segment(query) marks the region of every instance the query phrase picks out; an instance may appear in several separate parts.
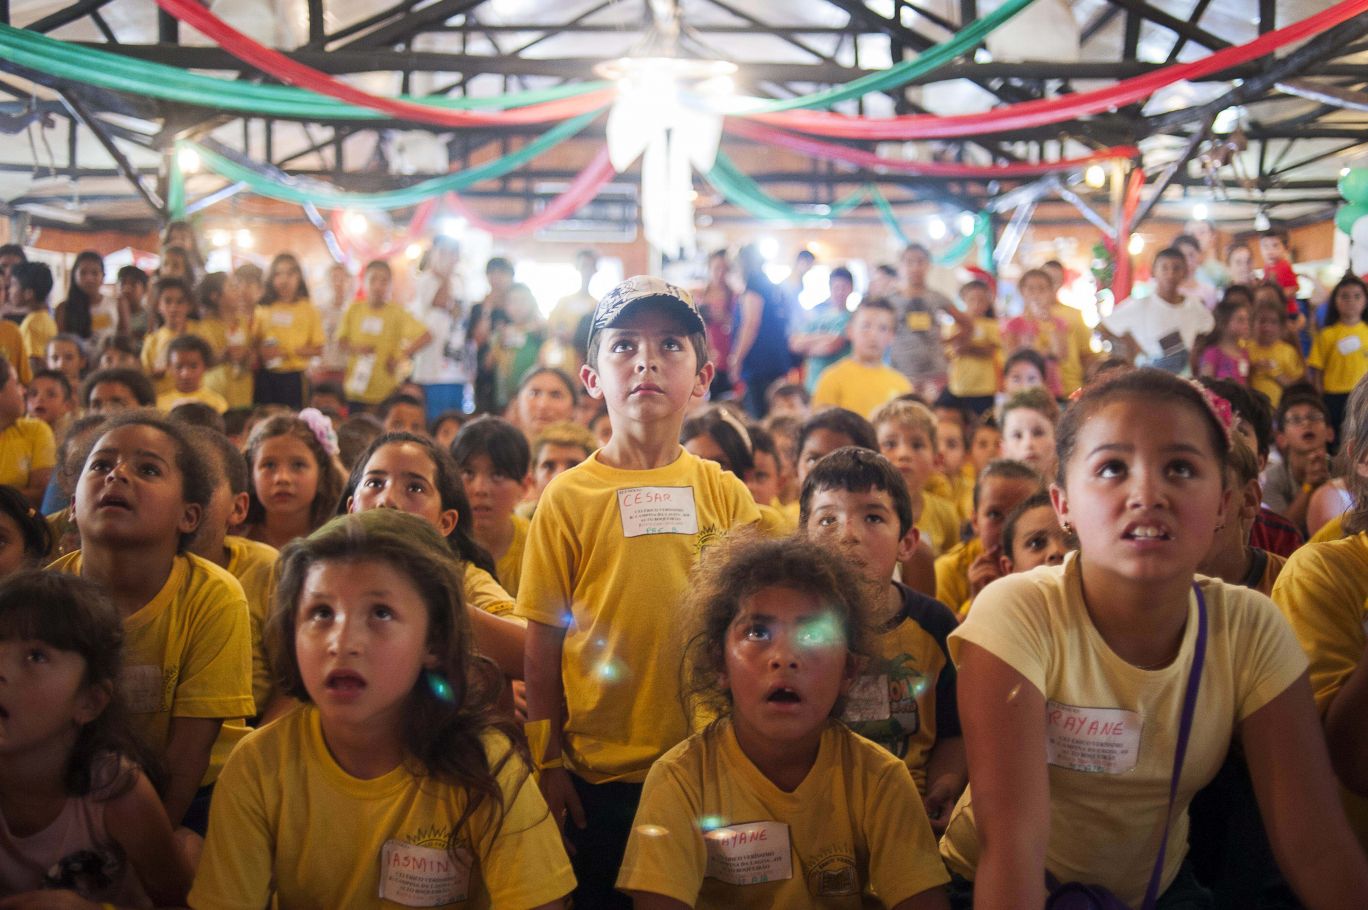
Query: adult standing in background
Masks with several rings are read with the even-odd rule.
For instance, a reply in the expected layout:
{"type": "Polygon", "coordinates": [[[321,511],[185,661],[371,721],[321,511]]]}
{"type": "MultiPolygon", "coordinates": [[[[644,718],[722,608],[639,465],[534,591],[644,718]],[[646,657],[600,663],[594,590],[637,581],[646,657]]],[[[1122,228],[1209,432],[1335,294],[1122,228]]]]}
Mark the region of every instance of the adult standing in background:
{"type": "Polygon", "coordinates": [[[745,285],[735,317],[733,344],[728,363],[729,372],[746,384],[742,406],[757,420],[765,413],[765,392],[770,384],[787,373],[792,363],[788,345],[788,314],[782,291],[763,273],[764,259],[753,244],[741,248],[738,259],[745,285]]]}
{"type": "Polygon", "coordinates": [[[953,305],[949,298],[926,285],[931,263],[929,250],[919,243],[911,243],[904,250],[901,258],[902,284],[889,298],[897,315],[894,340],[891,352],[891,365],[907,377],[916,391],[932,401],[945,384],[947,368],[937,316],[940,311],[953,305]]]}
{"type": "Polygon", "coordinates": [[[788,324],[792,327],[802,325],[804,313],[800,299],[804,286],[805,277],[815,265],[815,255],[805,247],[797,253],[790,275],[781,283],[780,288],[784,295],[788,314],[788,324]]]}
{"type": "Polygon", "coordinates": [[[472,379],[475,356],[469,341],[461,282],[457,272],[460,260],[459,243],[448,237],[438,235],[420,261],[412,310],[425,325],[433,341],[413,357],[412,380],[424,387],[428,421],[447,410],[464,410],[465,390],[472,379]]]}
{"type": "Polygon", "coordinates": [[[1191,219],[1184,225],[1184,233],[1194,238],[1199,244],[1201,259],[1198,269],[1200,280],[1204,280],[1219,290],[1223,290],[1227,286],[1232,283],[1230,273],[1222,262],[1217,251],[1217,234],[1211,223],[1205,220],[1191,219]]]}
{"type": "Polygon", "coordinates": [[[695,298],[704,321],[710,356],[717,367],[711,388],[711,397],[715,400],[727,397],[736,384],[737,378],[732,374],[729,363],[733,342],[733,329],[739,304],[738,295],[730,281],[730,264],[727,249],[719,249],[712,252],[707,258],[707,283],[695,298]]]}
{"type": "Polygon", "coordinates": [[[496,372],[491,353],[490,343],[493,332],[507,321],[504,309],[508,290],[513,285],[514,271],[512,263],[504,257],[492,257],[487,263],[485,272],[489,287],[486,297],[471,308],[468,324],[468,332],[476,347],[476,368],[474,376],[474,400],[476,413],[497,413],[496,390],[496,372]]]}
{"type": "Polygon", "coordinates": [[[851,348],[845,332],[852,316],[847,307],[855,286],[852,274],[846,267],[839,266],[831,270],[829,278],[829,296],[827,300],[802,314],[801,329],[790,336],[790,349],[794,355],[804,359],[804,383],[810,394],[815,390],[817,379],[822,371],[846,355],[851,348]]]}

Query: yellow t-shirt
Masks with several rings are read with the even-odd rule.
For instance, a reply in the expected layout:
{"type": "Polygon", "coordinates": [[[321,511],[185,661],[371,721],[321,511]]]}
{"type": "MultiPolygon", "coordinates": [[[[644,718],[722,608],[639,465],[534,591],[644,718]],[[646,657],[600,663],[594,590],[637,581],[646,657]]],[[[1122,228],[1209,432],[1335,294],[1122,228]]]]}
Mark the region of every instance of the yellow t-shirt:
{"type": "MultiPolygon", "coordinates": [[[[1092,623],[1083,600],[1078,554],[1070,553],[1063,566],[1042,567],[996,580],[976,598],[972,612],[950,637],[951,654],[958,662],[961,641],[973,642],[1009,664],[1044,695],[1050,811],[1046,867],[1060,881],[1082,881],[1107,887],[1127,906],[1140,906],[1154,865],[1168,801],[1180,716],[1198,628],[1196,597],[1191,595],[1187,626],[1178,658],[1169,666],[1151,671],[1140,670],[1115,655],[1092,623]]],[[[1236,725],[1286,690],[1306,670],[1306,661],[1286,623],[1268,599],[1249,589],[1198,576],[1208,612],[1207,648],[1193,726],[1176,797],[1160,891],[1169,888],[1187,852],[1187,807],[1195,793],[1211,781],[1224,762],[1236,725]]],[[[970,786],[955,808],[940,848],[952,870],[972,879],[979,853],[970,786]]]]}
{"type": "Polygon", "coordinates": [[[1321,543],[1334,540],[1338,540],[1344,537],[1345,533],[1343,525],[1344,515],[1340,514],[1327,521],[1306,543],[1321,543]]]}
{"type": "Polygon", "coordinates": [[[519,583],[529,527],[529,521],[515,514],[509,517],[514,527],[514,535],[508,550],[496,563],[498,582],[515,599],[519,589],[519,583]]]}
{"type": "Polygon", "coordinates": [[[817,379],[812,398],[812,410],[830,406],[845,408],[867,418],[882,405],[898,396],[912,391],[912,385],[903,374],[883,364],[868,366],[859,363],[851,357],[845,357],[825,369],[817,379]]]}
{"type": "Polygon", "coordinates": [[[947,605],[956,612],[961,619],[968,613],[971,603],[968,571],[973,562],[983,555],[983,543],[977,536],[963,542],[936,558],[934,564],[936,587],[936,599],[947,605]]]}
{"type": "Polygon", "coordinates": [[[1337,323],[1327,326],[1316,333],[1307,361],[1308,366],[1322,371],[1323,391],[1330,394],[1347,394],[1368,369],[1368,324],[1360,322],[1352,327],[1337,323]]]}
{"type": "Polygon", "coordinates": [[[793,534],[797,530],[796,515],[793,519],[784,511],[771,505],[757,504],[760,517],[757,527],[762,534],[768,537],[776,539],[787,537],[793,534]]]}
{"type": "Polygon", "coordinates": [[[20,417],[9,427],[0,432],[0,483],[22,489],[28,486],[31,472],[54,467],[56,460],[56,447],[52,430],[44,421],[34,418],[20,417]]]}
{"type": "Polygon", "coordinates": [[[956,697],[956,674],[947,649],[947,637],[957,624],[956,616],[943,604],[899,584],[897,588],[902,598],[902,609],[871,641],[871,656],[846,696],[843,720],[857,733],[881,745],[906,763],[920,794],[926,794],[926,767],[931,751],[940,739],[961,736],[956,697]]]}
{"type": "Polygon", "coordinates": [[[295,353],[301,348],[322,346],[325,340],[321,317],[309,298],[301,298],[289,303],[279,302],[266,306],[258,306],[253,319],[252,339],[259,344],[269,340],[278,341],[278,348],[263,350],[263,368],[276,373],[303,372],[308,366],[308,358],[295,353]]]}
{"type": "Polygon", "coordinates": [[[973,518],[974,510],[973,498],[977,475],[973,465],[966,459],[957,475],[949,478],[952,491],[950,498],[957,508],[962,525],[973,518]]]}
{"type": "Polygon", "coordinates": [[[739,746],[730,722],[723,720],[677,746],[654,764],[647,779],[617,881],[618,889],[661,894],[702,910],[755,910],[775,908],[832,908],[890,907],[948,881],[920,798],[903,762],[834,721],[822,733],[816,762],[795,791],[785,793],[756,768],[739,746]]]}
{"type": "MultiPolygon", "coordinates": [[[[163,588],[137,612],[124,618],[124,665],[120,681],[133,732],[158,754],[165,754],[171,717],[224,718],[202,785],[214,783],[231,749],[248,732],[242,720],[253,715],[250,617],[241,585],[229,572],[195,555],[178,555],[163,588]]],[[[53,562],[48,569],[81,575],[80,549],[53,562]]]]}
{"type": "MultiPolygon", "coordinates": [[[[949,362],[947,387],[952,395],[959,397],[981,397],[994,395],[997,391],[1000,356],[961,355],[950,350],[947,356],[949,362]]],[[[990,345],[1000,350],[1001,340],[997,320],[986,317],[974,318],[972,343],[979,346],[990,345]]],[[[953,334],[961,330],[953,326],[947,330],[953,334]]]]}
{"type": "Polygon", "coordinates": [[[178,404],[189,402],[197,402],[205,404],[214,409],[217,413],[222,414],[228,410],[228,403],[221,395],[204,386],[193,392],[179,392],[175,390],[174,385],[170,391],[160,393],[157,397],[156,407],[161,411],[168,412],[178,404]]]}
{"type": "Polygon", "coordinates": [[[197,321],[190,333],[199,336],[208,343],[214,356],[216,362],[221,358],[228,345],[228,327],[221,319],[212,318],[197,321]]]}
{"type": "Polygon", "coordinates": [[[1259,345],[1251,341],[1246,346],[1250,361],[1249,385],[1268,396],[1273,407],[1278,408],[1285,383],[1301,380],[1307,371],[1300,350],[1288,343],[1280,340],[1269,346],[1259,345]]]}
{"type": "Polygon", "coordinates": [[[1087,325],[1080,310],[1057,302],[1050,307],[1051,315],[1064,321],[1068,326],[1070,334],[1070,342],[1066,348],[1066,356],[1058,364],[1062,391],[1065,397],[1082,386],[1085,373],[1082,362],[1085,351],[1091,354],[1092,331],[1087,325]]]}
{"type": "Polygon", "coordinates": [[[749,491],[735,475],[683,451],[668,466],[649,470],[620,470],[601,463],[599,452],[555,478],[542,495],[531,525],[516,612],[529,620],[565,629],[562,666],[567,711],[562,739],[571,768],[592,783],[614,780],[641,782],[654,761],[689,735],[692,719],[685,716],[679,697],[680,642],[678,606],[688,586],[688,573],[702,550],[737,525],[757,523],[760,515],[749,491]]]}
{"type": "Polygon", "coordinates": [[[927,540],[936,555],[947,552],[960,542],[960,528],[961,524],[956,507],[950,500],[932,493],[922,492],[923,502],[920,519],[915,523],[923,538],[927,540]]]}
{"type": "MultiPolygon", "coordinates": [[[[556,826],[525,763],[513,754],[496,774],[506,812],[499,821],[497,809],[487,797],[463,826],[458,847],[467,863],[455,862],[446,845],[469,799],[465,788],[417,775],[403,764],[376,779],[353,778],[336,763],[326,745],[317,708],[307,704],[253,733],[234,752],[216,789],[204,851],[188,903],[197,910],[259,910],[264,907],[297,908],[527,908],[558,900],[574,889],[575,881],[556,826]]],[[[509,743],[495,733],[483,736],[484,749],[492,768],[510,753],[509,743]]]]}
{"type": "Polygon", "coordinates": [[[183,333],[174,333],[170,328],[163,326],[148,334],[144,339],[141,351],[141,360],[144,372],[148,375],[158,396],[174,390],[174,379],[169,372],[169,346],[180,334],[199,334],[200,323],[195,320],[188,320],[186,328],[183,333]],[[158,370],[164,371],[162,376],[158,377],[153,374],[158,370]]]}
{"type": "Polygon", "coordinates": [[[344,386],[348,399],[375,405],[389,395],[399,383],[399,377],[389,367],[389,360],[400,361],[404,348],[426,333],[426,325],[397,304],[385,303],[379,310],[363,300],[349,304],[342,318],[336,341],[346,341],[354,347],[375,348],[373,355],[348,354],[344,386]]]}
{"type": "MultiPolygon", "coordinates": [[[[206,373],[204,385],[222,396],[227,402],[230,409],[250,408],[253,402],[254,378],[251,369],[245,366],[221,362],[206,373]]],[[[228,347],[250,346],[252,337],[252,325],[249,319],[232,328],[225,323],[215,323],[223,333],[224,348],[215,350],[221,357],[228,347]]]]}
{"type": "MultiPolygon", "coordinates": [[[[1273,587],[1273,599],[1287,618],[1310,662],[1309,675],[1316,703],[1323,715],[1355,669],[1368,645],[1368,534],[1361,533],[1328,542],[1304,545],[1290,556],[1273,587]]],[[[1368,799],[1339,788],[1347,814],[1361,844],[1368,850],[1368,799]]]]}
{"type": "Polygon", "coordinates": [[[0,350],[18,374],[21,383],[26,385],[31,379],[31,369],[26,351],[24,337],[18,325],[7,319],[0,319],[0,350]]]}
{"type": "Polygon", "coordinates": [[[226,570],[237,578],[243,589],[249,611],[252,654],[252,690],[257,713],[264,712],[270,702],[274,687],[274,676],[264,642],[266,626],[272,611],[272,602],[278,578],[278,551],[269,545],[230,534],[223,542],[230,555],[226,570]]]}
{"type": "Polygon", "coordinates": [[[463,590],[465,603],[490,614],[510,619],[517,618],[512,615],[516,605],[515,598],[487,571],[469,563],[465,563],[463,573],[463,590]]]}
{"type": "Polygon", "coordinates": [[[22,338],[25,357],[40,359],[46,363],[46,346],[58,333],[56,322],[47,310],[43,309],[29,313],[18,326],[22,338]]]}

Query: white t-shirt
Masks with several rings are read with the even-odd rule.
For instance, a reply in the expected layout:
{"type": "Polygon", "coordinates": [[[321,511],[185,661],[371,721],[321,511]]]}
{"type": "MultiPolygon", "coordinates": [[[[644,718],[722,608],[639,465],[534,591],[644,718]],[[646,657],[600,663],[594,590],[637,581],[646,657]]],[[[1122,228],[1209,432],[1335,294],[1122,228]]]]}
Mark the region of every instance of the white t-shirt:
{"type": "Polygon", "coordinates": [[[1154,295],[1144,298],[1129,298],[1116,307],[1102,322],[1106,330],[1119,337],[1130,334],[1140,347],[1146,364],[1179,374],[1188,372],[1191,351],[1199,335],[1211,331],[1214,326],[1213,315],[1199,299],[1185,296],[1180,304],[1173,304],[1154,295]]]}
{"type": "Polygon", "coordinates": [[[412,380],[424,385],[469,383],[472,379],[474,350],[467,340],[465,316],[459,297],[459,288],[454,277],[452,290],[456,297],[450,310],[432,306],[435,295],[440,291],[441,278],[430,271],[419,272],[415,280],[415,295],[410,309],[425,325],[433,340],[413,357],[412,380]]]}

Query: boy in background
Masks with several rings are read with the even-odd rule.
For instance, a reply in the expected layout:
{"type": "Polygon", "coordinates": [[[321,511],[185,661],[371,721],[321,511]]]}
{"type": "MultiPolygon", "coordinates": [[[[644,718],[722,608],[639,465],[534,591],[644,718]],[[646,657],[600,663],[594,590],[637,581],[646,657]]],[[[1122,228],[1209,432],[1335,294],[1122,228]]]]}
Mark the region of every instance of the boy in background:
{"type": "Polygon", "coordinates": [[[350,304],[343,315],[337,339],[339,349],[346,357],[345,392],[358,411],[368,410],[381,402],[394,391],[401,377],[396,374],[397,369],[432,339],[425,325],[391,300],[392,272],[388,264],[380,259],[367,264],[363,275],[365,299],[350,304]]]}
{"type": "Polygon", "coordinates": [[[937,599],[951,607],[961,618],[966,615],[974,597],[989,583],[1002,575],[1000,558],[1003,554],[1003,529],[1008,516],[1018,504],[1043,488],[1039,477],[1029,465],[1007,459],[998,459],[989,463],[978,476],[973,489],[973,516],[970,522],[973,536],[936,559],[935,566],[937,599]]]}
{"type": "Polygon", "coordinates": [[[51,270],[45,263],[31,262],[22,262],[11,266],[8,287],[8,301],[11,306],[28,312],[18,327],[23,341],[25,362],[30,375],[44,369],[47,344],[58,334],[57,326],[48,309],[48,300],[54,284],[51,270]]]}
{"type": "Polygon", "coordinates": [[[1307,507],[1314,491],[1331,478],[1329,445],[1336,437],[1325,402],[1308,386],[1290,388],[1285,393],[1277,410],[1276,429],[1276,443],[1283,460],[1269,464],[1264,474],[1263,501],[1268,508],[1284,516],[1305,536],[1307,507]]]}
{"type": "Polygon", "coordinates": [[[558,422],[548,426],[534,437],[531,448],[532,491],[529,498],[519,504],[514,513],[525,519],[530,520],[541,496],[554,478],[587,459],[599,445],[587,428],[572,422],[558,422]]]}
{"type": "Polygon", "coordinates": [[[1027,571],[1042,565],[1060,565],[1068,551],[1078,548],[1077,540],[1061,527],[1048,492],[1039,491],[1020,503],[1009,515],[1002,529],[1002,554],[1000,558],[1000,575],[1005,575],[1027,571]]]}
{"type": "Polygon", "coordinates": [[[903,374],[886,365],[884,361],[892,345],[895,333],[895,313],[891,304],[881,300],[869,300],[861,304],[852,317],[847,329],[852,353],[825,369],[818,378],[813,394],[813,407],[818,409],[830,406],[845,408],[867,417],[877,408],[894,398],[912,391],[912,385],[903,374]]]}
{"type": "Polygon", "coordinates": [[[1277,408],[1285,388],[1306,380],[1306,366],[1300,351],[1284,339],[1289,327],[1286,310],[1273,299],[1258,299],[1253,307],[1253,337],[1247,346],[1251,368],[1249,385],[1267,396],[1272,406],[1277,408]]]}
{"type": "Polygon", "coordinates": [[[1191,351],[1198,336],[1211,331],[1215,325],[1212,315],[1199,299],[1185,296],[1181,290],[1188,277],[1187,261],[1182,251],[1171,247],[1157,252],[1153,266],[1155,285],[1153,295],[1141,298],[1130,298],[1118,305],[1099,325],[1099,331],[1120,349],[1120,354],[1133,362],[1142,355],[1146,364],[1180,375],[1189,373],[1191,351]]]}
{"type": "Polygon", "coordinates": [[[25,387],[25,399],[27,416],[41,420],[52,430],[55,439],[62,439],[75,413],[74,389],[69,379],[63,374],[55,370],[43,370],[36,374],[25,387]]]}
{"type": "Polygon", "coordinates": [[[932,412],[920,402],[898,398],[878,409],[871,418],[880,452],[896,467],[906,483],[912,500],[912,510],[918,516],[917,527],[935,555],[947,552],[960,541],[960,519],[955,505],[947,499],[926,490],[936,474],[938,464],[936,423],[932,412]]]}
{"type": "Polygon", "coordinates": [[[25,416],[24,389],[8,362],[0,356],[0,483],[14,487],[23,493],[33,507],[39,507],[56,462],[56,445],[53,433],[49,426],[41,420],[25,416]]]}
{"type": "Polygon", "coordinates": [[[227,401],[216,392],[204,387],[205,372],[215,363],[209,343],[197,335],[187,334],[174,338],[168,346],[168,375],[172,381],[172,388],[157,396],[157,409],[167,412],[179,404],[186,402],[199,402],[211,408],[218,414],[223,415],[228,409],[227,401]]]}

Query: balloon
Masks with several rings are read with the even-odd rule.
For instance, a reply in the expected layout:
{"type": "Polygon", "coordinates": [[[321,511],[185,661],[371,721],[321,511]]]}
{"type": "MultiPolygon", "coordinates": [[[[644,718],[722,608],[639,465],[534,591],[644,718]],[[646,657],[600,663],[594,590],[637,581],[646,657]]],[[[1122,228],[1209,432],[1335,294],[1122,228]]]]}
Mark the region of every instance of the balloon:
{"type": "Polygon", "coordinates": [[[1343,232],[1347,234],[1353,234],[1355,224],[1362,218],[1368,216],[1368,205],[1354,204],[1349,204],[1340,208],[1336,214],[1335,219],[1336,226],[1343,232]]]}
{"type": "Polygon", "coordinates": [[[1338,187],[1341,195],[1349,202],[1368,206],[1368,168],[1352,168],[1339,180],[1338,187]]]}

